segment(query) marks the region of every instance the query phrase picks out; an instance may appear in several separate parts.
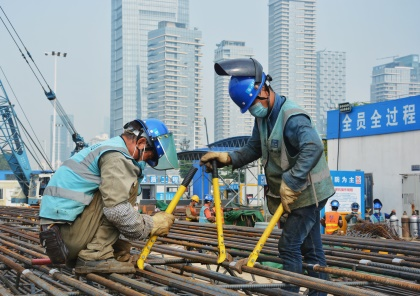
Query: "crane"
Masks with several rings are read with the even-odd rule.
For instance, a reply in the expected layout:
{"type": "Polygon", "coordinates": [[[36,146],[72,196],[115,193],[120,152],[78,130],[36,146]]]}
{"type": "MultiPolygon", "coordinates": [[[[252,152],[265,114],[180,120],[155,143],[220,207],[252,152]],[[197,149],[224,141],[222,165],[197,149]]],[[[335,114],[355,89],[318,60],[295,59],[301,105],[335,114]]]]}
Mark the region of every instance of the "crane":
{"type": "Polygon", "coordinates": [[[55,92],[51,89],[24,43],[15,29],[10,20],[1,6],[0,5],[0,10],[4,15],[5,19],[0,15],[0,19],[6,29],[20,52],[23,59],[24,59],[43,90],[47,98],[52,104],[55,108],[63,123],[72,136],[72,139],[76,146],[73,151],[72,155],[77,152],[88,146],[84,139],[76,130],[73,124],[70,120],[57,98],[55,92]]]}
{"type": "MultiPolygon", "coordinates": [[[[47,185],[54,171],[32,171],[26,150],[18,126],[18,119],[4,87],[0,80],[1,89],[4,95],[0,97],[0,149],[14,174],[22,190],[23,194],[16,192],[12,197],[11,203],[20,203],[32,205],[39,204],[43,191],[47,185]]],[[[89,145],[85,142],[83,138],[76,130],[57,98],[55,93],[51,89],[27,48],[18,34],[10,20],[1,6],[0,9],[4,16],[0,15],[0,19],[27,64],[43,90],[47,98],[53,105],[65,126],[72,136],[72,139],[76,146],[70,155],[73,155],[89,145]]]]}
{"type": "Polygon", "coordinates": [[[3,94],[2,96],[0,92],[0,149],[14,174],[22,190],[23,195],[17,190],[12,197],[11,203],[20,204],[38,205],[44,189],[52,175],[52,171],[32,171],[26,150],[25,145],[20,132],[18,122],[18,118],[6,92],[5,87],[0,79],[0,88],[3,94]]]}

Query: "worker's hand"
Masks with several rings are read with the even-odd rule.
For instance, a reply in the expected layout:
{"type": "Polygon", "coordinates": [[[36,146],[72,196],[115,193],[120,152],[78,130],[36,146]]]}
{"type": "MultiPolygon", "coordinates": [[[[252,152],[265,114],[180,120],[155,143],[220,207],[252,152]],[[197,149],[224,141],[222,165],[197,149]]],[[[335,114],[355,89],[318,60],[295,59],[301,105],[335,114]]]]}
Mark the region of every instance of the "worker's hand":
{"type": "Polygon", "coordinates": [[[165,236],[168,234],[171,227],[175,219],[174,215],[161,211],[152,216],[153,222],[153,228],[150,234],[150,236],[165,236]]]}
{"type": "Polygon", "coordinates": [[[396,212],[394,208],[391,212],[390,216],[395,215],[396,215],[396,212]]]}
{"type": "Polygon", "coordinates": [[[230,157],[228,153],[226,152],[209,152],[205,154],[205,155],[201,157],[200,161],[200,165],[205,165],[206,167],[206,172],[211,172],[213,169],[212,164],[211,164],[213,160],[217,160],[217,167],[219,168],[231,165],[232,162],[230,157]]]}
{"type": "Polygon", "coordinates": [[[283,206],[283,210],[288,213],[292,212],[291,211],[289,205],[296,201],[299,196],[300,196],[301,192],[297,192],[293,191],[282,179],[280,189],[280,193],[281,201],[283,206]]]}

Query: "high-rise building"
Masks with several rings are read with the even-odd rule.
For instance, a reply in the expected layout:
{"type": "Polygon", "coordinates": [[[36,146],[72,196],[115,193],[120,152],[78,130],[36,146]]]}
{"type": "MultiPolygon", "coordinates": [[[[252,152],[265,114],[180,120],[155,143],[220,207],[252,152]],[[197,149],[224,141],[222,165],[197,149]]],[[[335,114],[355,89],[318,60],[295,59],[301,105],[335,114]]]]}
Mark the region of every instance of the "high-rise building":
{"type": "Polygon", "coordinates": [[[337,108],[339,103],[346,101],[346,52],[328,51],[317,51],[316,100],[316,120],[318,132],[322,135],[326,135],[327,115],[327,111],[337,108]]]}
{"type": "MultiPolygon", "coordinates": [[[[214,111],[214,139],[216,141],[235,136],[251,136],[254,120],[253,116],[248,112],[242,114],[239,109],[239,108],[230,98],[228,88],[230,77],[228,76],[220,76],[216,74],[214,76],[214,94],[215,98],[214,111]]],[[[215,53],[214,62],[216,63],[225,60],[240,58],[249,58],[253,56],[253,49],[245,46],[245,42],[241,41],[236,41],[224,40],[218,44],[215,53]]]]}
{"type": "Polygon", "coordinates": [[[272,76],[273,80],[271,84],[275,92],[293,100],[306,110],[315,119],[316,107],[316,61],[315,42],[316,37],[315,14],[315,6],[316,0],[269,0],[269,30],[268,34],[269,38],[268,73],[272,76]]]}
{"type": "MultiPolygon", "coordinates": [[[[60,117],[56,115],[55,132],[55,139],[53,139],[53,116],[50,117],[51,125],[50,132],[51,144],[52,142],[51,148],[54,144],[55,148],[54,155],[52,155],[53,149],[50,150],[52,164],[55,170],[56,169],[61,166],[62,163],[69,158],[70,158],[71,154],[75,147],[75,144],[72,139],[72,135],[65,125],[60,117]]],[[[73,115],[67,115],[69,121],[74,125],[74,120],[73,115]]]]}
{"type": "Polygon", "coordinates": [[[201,31],[195,29],[191,30],[183,23],[163,21],[159,23],[158,29],[149,32],[148,51],[148,117],[159,119],[165,123],[174,136],[177,149],[191,150],[202,145],[202,107],[202,87],[201,82],[202,78],[201,51],[203,45],[201,41],[202,37],[201,31]]]}
{"type": "Polygon", "coordinates": [[[189,19],[189,0],[112,0],[111,31],[111,72],[110,117],[110,136],[112,137],[121,134],[123,125],[135,118],[147,118],[147,40],[149,31],[157,29],[159,21],[171,21],[185,23],[188,27],[189,19]]]}
{"type": "Polygon", "coordinates": [[[407,56],[396,58],[395,56],[393,62],[392,62],[374,67],[372,71],[371,95],[370,102],[377,102],[412,96],[420,94],[420,73],[419,54],[413,54],[407,56]]]}

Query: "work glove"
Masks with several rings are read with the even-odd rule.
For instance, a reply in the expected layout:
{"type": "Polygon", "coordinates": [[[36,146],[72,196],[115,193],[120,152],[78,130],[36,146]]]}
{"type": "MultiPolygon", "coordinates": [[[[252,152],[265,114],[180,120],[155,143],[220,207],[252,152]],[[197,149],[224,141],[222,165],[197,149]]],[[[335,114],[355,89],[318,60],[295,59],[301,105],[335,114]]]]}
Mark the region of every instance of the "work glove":
{"type": "Polygon", "coordinates": [[[150,234],[150,236],[165,236],[168,234],[171,227],[174,222],[175,218],[174,215],[161,211],[152,216],[153,222],[153,228],[150,234]]]}
{"type": "Polygon", "coordinates": [[[201,157],[200,161],[200,165],[205,165],[206,167],[206,172],[211,172],[213,169],[212,165],[212,161],[215,160],[217,161],[217,167],[220,168],[230,165],[231,165],[232,162],[230,157],[228,153],[226,152],[209,152],[205,154],[205,155],[201,157]]]}
{"type": "Polygon", "coordinates": [[[283,210],[287,213],[290,213],[291,211],[289,205],[293,203],[297,200],[301,193],[300,191],[298,192],[293,191],[282,179],[280,189],[280,193],[281,201],[283,206],[283,210]]]}

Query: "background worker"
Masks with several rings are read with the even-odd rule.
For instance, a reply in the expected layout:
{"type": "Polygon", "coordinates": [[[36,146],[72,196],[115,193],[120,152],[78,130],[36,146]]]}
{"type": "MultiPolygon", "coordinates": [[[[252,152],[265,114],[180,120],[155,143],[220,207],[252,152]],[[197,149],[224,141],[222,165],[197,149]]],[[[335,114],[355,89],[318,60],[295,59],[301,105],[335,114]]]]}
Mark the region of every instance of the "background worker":
{"type": "MultiPolygon", "coordinates": [[[[215,64],[215,70],[218,75],[225,75],[232,76],[229,85],[229,93],[231,98],[239,107],[242,113],[248,111],[256,118],[252,134],[245,146],[235,152],[209,152],[202,157],[200,163],[205,164],[208,170],[212,170],[212,161],[216,159],[218,168],[231,165],[233,169],[239,168],[260,158],[264,166],[268,187],[266,196],[268,209],[272,215],[282,203],[285,212],[289,213],[279,242],[279,251],[285,270],[302,273],[302,254],[306,263],[326,266],[325,256],[323,251],[320,230],[320,211],[324,206],[328,198],[335,193],[327,163],[323,152],[324,147],[320,138],[308,113],[291,100],[275,93],[269,84],[271,77],[265,74],[259,62],[254,59],[233,59],[220,62],[215,64]]],[[[310,276],[325,279],[329,279],[327,274],[308,271],[310,276]]],[[[299,287],[293,287],[287,290],[298,292],[299,287]]],[[[317,291],[310,291],[311,295],[316,295],[317,291]]]]}
{"type": "MultiPolygon", "coordinates": [[[[129,262],[131,245],[125,241],[118,239],[121,235],[130,240],[140,240],[152,235],[167,235],[175,217],[162,211],[152,217],[138,213],[133,206],[141,190],[140,184],[146,163],[158,170],[178,168],[178,160],[172,135],[161,121],[154,119],[141,120],[137,119],[126,124],[122,135],[84,149],[65,161],[55,173],[45,190],[40,209],[41,225],[41,234],[55,228],[68,250],[66,265],[75,268],[76,273],[98,272],[103,273],[135,273],[134,264],[129,262]]],[[[52,248],[48,240],[40,239],[53,263],[58,252],[56,248],[52,248]]]]}
{"type": "Polygon", "coordinates": [[[191,202],[190,203],[186,208],[186,220],[189,221],[198,222],[198,218],[199,214],[195,208],[197,203],[199,203],[199,198],[197,195],[193,195],[191,198],[191,202]]]}
{"type": "Polygon", "coordinates": [[[200,223],[214,223],[216,220],[214,209],[213,210],[212,204],[214,200],[212,196],[210,195],[206,195],[204,198],[204,204],[200,211],[199,220],[200,223]]]}
{"type": "Polygon", "coordinates": [[[383,213],[381,212],[382,206],[382,204],[380,200],[378,199],[374,199],[373,204],[374,202],[373,209],[374,209],[373,213],[370,217],[370,221],[373,223],[381,223],[385,222],[385,220],[390,218],[392,215],[396,215],[396,211],[394,210],[391,211],[391,214],[383,213]]]}
{"type": "Polygon", "coordinates": [[[351,229],[356,223],[361,223],[364,221],[360,218],[359,213],[359,205],[357,202],[353,202],[351,205],[351,210],[352,212],[346,215],[345,218],[345,219],[347,223],[347,229],[351,229]]]}
{"type": "Polygon", "coordinates": [[[343,221],[341,215],[338,213],[339,203],[337,200],[332,200],[331,203],[331,207],[332,211],[328,212],[326,212],[324,216],[320,221],[321,225],[326,228],[325,229],[325,233],[328,234],[333,234],[337,233],[339,229],[343,226],[343,221]]]}

